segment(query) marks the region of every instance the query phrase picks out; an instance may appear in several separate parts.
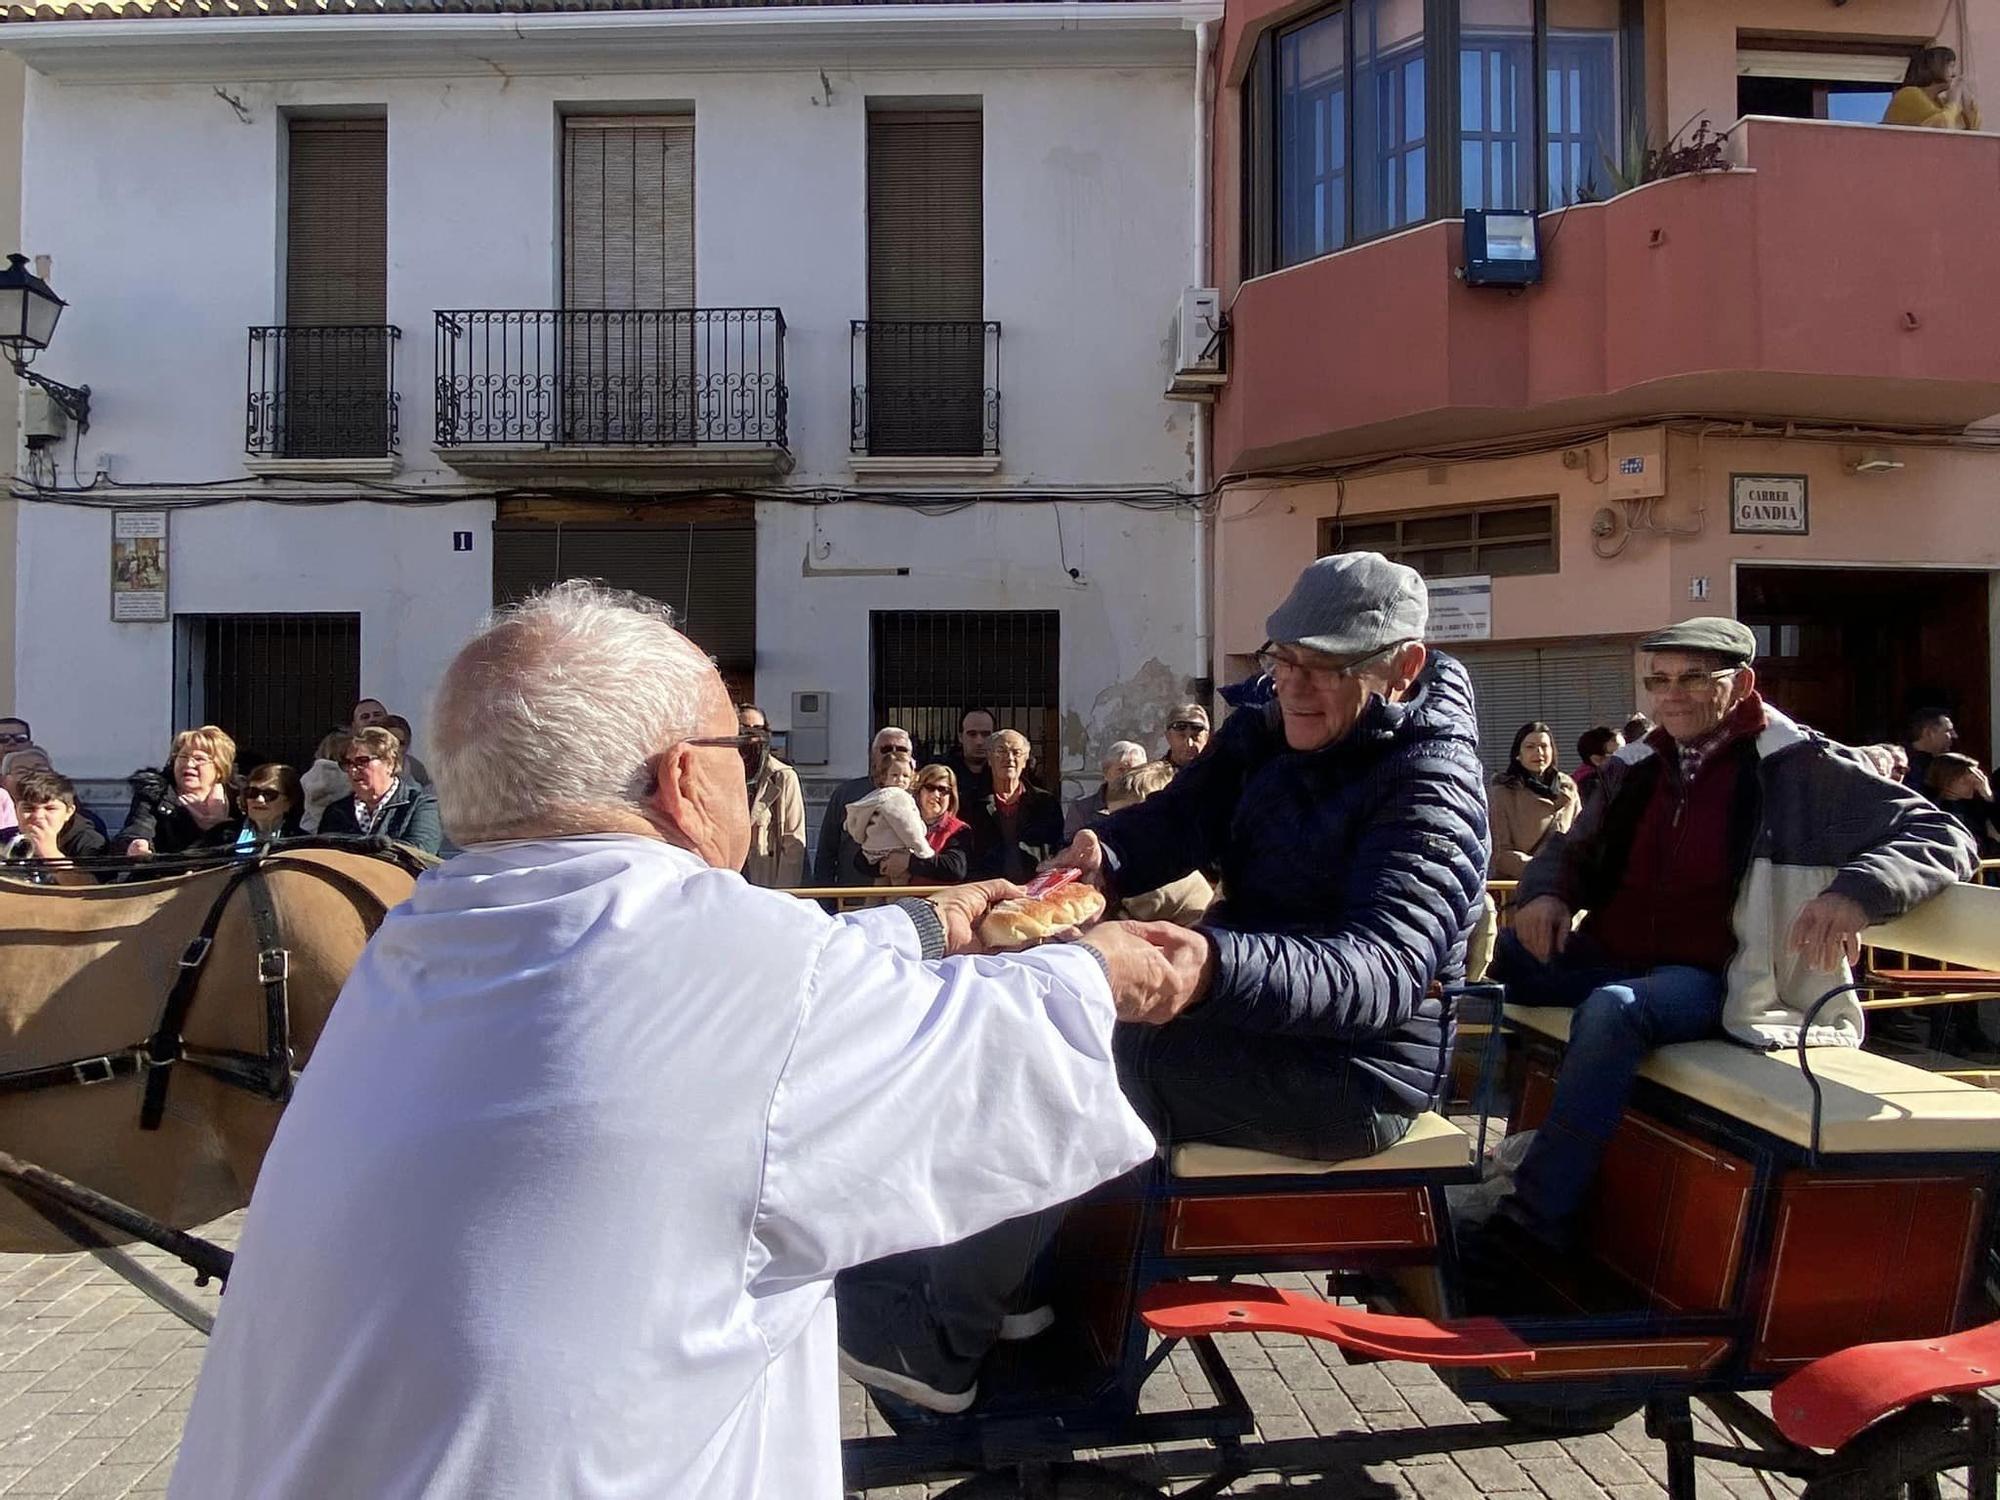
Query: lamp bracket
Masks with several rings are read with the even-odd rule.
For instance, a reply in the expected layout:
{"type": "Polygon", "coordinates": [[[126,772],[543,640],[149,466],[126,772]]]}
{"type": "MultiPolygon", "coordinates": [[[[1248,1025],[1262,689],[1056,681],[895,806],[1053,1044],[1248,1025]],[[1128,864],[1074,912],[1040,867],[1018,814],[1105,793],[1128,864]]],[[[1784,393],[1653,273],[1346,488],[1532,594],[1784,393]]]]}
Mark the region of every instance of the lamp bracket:
{"type": "Polygon", "coordinates": [[[67,418],[75,424],[80,434],[89,431],[90,390],[88,386],[74,387],[51,380],[32,370],[24,361],[15,356],[13,363],[14,371],[20,379],[47,393],[67,418]]]}

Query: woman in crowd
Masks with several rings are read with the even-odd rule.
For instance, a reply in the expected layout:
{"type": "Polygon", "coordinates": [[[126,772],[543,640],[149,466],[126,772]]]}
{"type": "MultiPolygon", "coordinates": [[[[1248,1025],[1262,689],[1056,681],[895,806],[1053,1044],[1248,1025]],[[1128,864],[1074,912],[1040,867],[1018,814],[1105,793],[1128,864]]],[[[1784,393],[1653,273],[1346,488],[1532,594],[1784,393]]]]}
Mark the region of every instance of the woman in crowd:
{"type": "Polygon", "coordinates": [[[15,795],[20,829],[7,858],[36,861],[36,866],[22,873],[34,883],[83,886],[95,883],[95,876],[68,862],[103,854],[107,846],[104,837],[78,813],[74,783],[49,768],[23,770],[15,780],[15,795]]]}
{"type": "Polygon", "coordinates": [[[969,818],[973,833],[970,873],[973,879],[1001,878],[1023,883],[1032,878],[1041,862],[1063,849],[1063,809],[1059,797],[1024,780],[1030,757],[1029,741],[1017,731],[1009,729],[995,733],[988,748],[993,787],[981,806],[971,810],[969,818]]]}
{"type": "Polygon", "coordinates": [[[352,794],[328,807],[320,822],[318,833],[329,836],[381,836],[436,855],[443,840],[436,796],[403,773],[402,749],[398,738],[384,727],[371,726],[350,734],[339,761],[347,776],[352,794]]]}
{"type": "Polygon", "coordinates": [[[113,841],[114,850],[134,859],[205,849],[227,849],[235,844],[240,826],[240,811],[231,791],[237,748],[231,736],[215,725],[205,725],[176,735],[166,773],[143,771],[129,779],[135,794],[125,825],[113,841]]]}
{"type": "Polygon", "coordinates": [[[1489,872],[1493,879],[1517,880],[1550,831],[1567,832],[1581,806],[1577,783],[1557,769],[1554,735],[1548,724],[1533,720],[1517,730],[1508,766],[1494,777],[1489,794],[1489,822],[1492,844],[1489,872]]]}
{"type": "MultiPolygon", "coordinates": [[[[1194,871],[1154,890],[1120,898],[1112,917],[1140,921],[1162,921],[1188,927],[1198,925],[1216,899],[1216,888],[1202,872],[1194,871]]],[[[1124,774],[1108,799],[1108,812],[1115,812],[1137,804],[1171,784],[1178,771],[1168,760],[1147,763],[1124,774]]]]}
{"type": "Polygon", "coordinates": [[[302,798],[300,824],[303,833],[316,833],[327,808],[349,795],[348,779],[338,763],[345,752],[349,731],[343,728],[335,730],[323,738],[316,751],[315,759],[301,778],[302,798]]]}
{"type": "Polygon", "coordinates": [[[1981,129],[1981,117],[1977,105],[1965,96],[1956,51],[1946,46],[1930,46],[1919,49],[1911,58],[1902,86],[1893,96],[1882,120],[1883,124],[1972,131],[1981,129]]]}
{"type": "Polygon", "coordinates": [[[959,817],[959,798],[956,775],[950,766],[940,763],[927,766],[917,772],[911,789],[924,824],[932,855],[926,858],[891,855],[882,866],[882,873],[894,885],[951,885],[966,880],[973,847],[972,827],[959,817]]]}
{"type": "Polygon", "coordinates": [[[239,847],[266,845],[276,840],[300,837],[304,795],[299,776],[288,765],[266,764],[256,769],[245,781],[240,796],[245,816],[245,822],[238,841],[239,847]]]}
{"type": "Polygon", "coordinates": [[[1934,756],[1926,778],[1925,791],[1932,801],[1959,821],[1976,840],[1981,859],[1993,858],[2000,849],[2000,821],[1996,821],[1994,795],[1991,783],[1979,764],[1969,756],[1952,752],[1943,752],[1934,756]]]}

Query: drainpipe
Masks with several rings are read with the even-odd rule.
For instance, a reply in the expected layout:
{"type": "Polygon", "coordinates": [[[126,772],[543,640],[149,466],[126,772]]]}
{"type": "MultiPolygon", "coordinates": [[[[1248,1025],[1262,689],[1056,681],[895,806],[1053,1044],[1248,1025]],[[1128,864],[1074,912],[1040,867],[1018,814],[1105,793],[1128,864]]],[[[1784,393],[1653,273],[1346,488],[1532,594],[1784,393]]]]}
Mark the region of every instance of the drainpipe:
{"type": "MultiPolygon", "coordinates": [[[[1194,613],[1196,697],[1209,707],[1214,688],[1212,594],[1212,520],[1208,500],[1213,408],[1211,402],[1199,402],[1193,407],[1193,485],[1202,502],[1196,517],[1194,544],[1195,603],[1194,613]]],[[[1209,283],[1211,220],[1211,117],[1209,105],[1216,21],[1203,21],[1197,25],[1194,91],[1196,157],[1194,179],[1194,227],[1192,239],[1192,284],[1203,287],[1209,283]]]]}

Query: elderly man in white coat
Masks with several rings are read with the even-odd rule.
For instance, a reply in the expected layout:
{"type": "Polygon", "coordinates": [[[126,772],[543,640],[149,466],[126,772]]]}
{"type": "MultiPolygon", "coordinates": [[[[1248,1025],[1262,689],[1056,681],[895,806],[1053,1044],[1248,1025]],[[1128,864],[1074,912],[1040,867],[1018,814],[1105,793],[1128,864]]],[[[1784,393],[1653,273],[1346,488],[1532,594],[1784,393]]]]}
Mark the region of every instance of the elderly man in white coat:
{"type": "Polygon", "coordinates": [[[1009,958],[962,959],[998,882],[845,918],[741,880],[749,825],[735,715],[716,671],[656,607],[572,583],[508,612],[458,653],[439,691],[434,760],[446,827],[466,852],[425,876],[373,939],[345,988],[265,1160],[169,1492],[183,1500],[261,1497],[642,1497],[646,1500],[831,1500],[840,1493],[833,1275],[859,1262],[948,1241],[1076,1196],[1148,1157],[1154,1142],[1119,1092],[1110,1045],[1114,1017],[1164,1021],[1187,997],[1162,954],[1120,926],[1009,958]]]}

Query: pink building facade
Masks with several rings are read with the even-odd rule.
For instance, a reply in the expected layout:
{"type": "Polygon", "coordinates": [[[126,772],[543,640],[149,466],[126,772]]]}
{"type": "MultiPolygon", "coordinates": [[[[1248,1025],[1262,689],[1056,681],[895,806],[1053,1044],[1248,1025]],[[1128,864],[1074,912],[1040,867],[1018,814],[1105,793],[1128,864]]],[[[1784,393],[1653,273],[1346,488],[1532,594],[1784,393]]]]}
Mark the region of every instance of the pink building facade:
{"type": "Polygon", "coordinates": [[[1362,545],[1403,557],[1437,582],[1441,641],[1474,669],[1489,760],[1501,759],[1518,723],[1546,718],[1564,740],[1644,706],[1634,680],[1638,636],[1682,616],[1728,612],[1759,628],[1767,691],[1794,714],[1852,742],[1897,739],[1914,708],[1948,708],[1973,755],[1994,755],[2000,583],[1999,297],[1991,268],[2000,237],[2000,134],[1876,124],[1917,47],[1951,46],[1975,101],[1988,81],[2000,127],[2000,6],[1940,7],[1929,0],[1429,0],[1341,0],[1313,5],[1232,0],[1216,51],[1213,270],[1227,315],[1227,379],[1213,411],[1215,671],[1224,682],[1244,673],[1270,607],[1311,557],[1362,545]],[[1465,283],[1462,211],[1538,209],[1542,279],[1521,290],[1465,283]],[[1691,140],[1702,120],[1724,140],[1702,171],[1637,182],[1640,141],[1691,140]]]}

